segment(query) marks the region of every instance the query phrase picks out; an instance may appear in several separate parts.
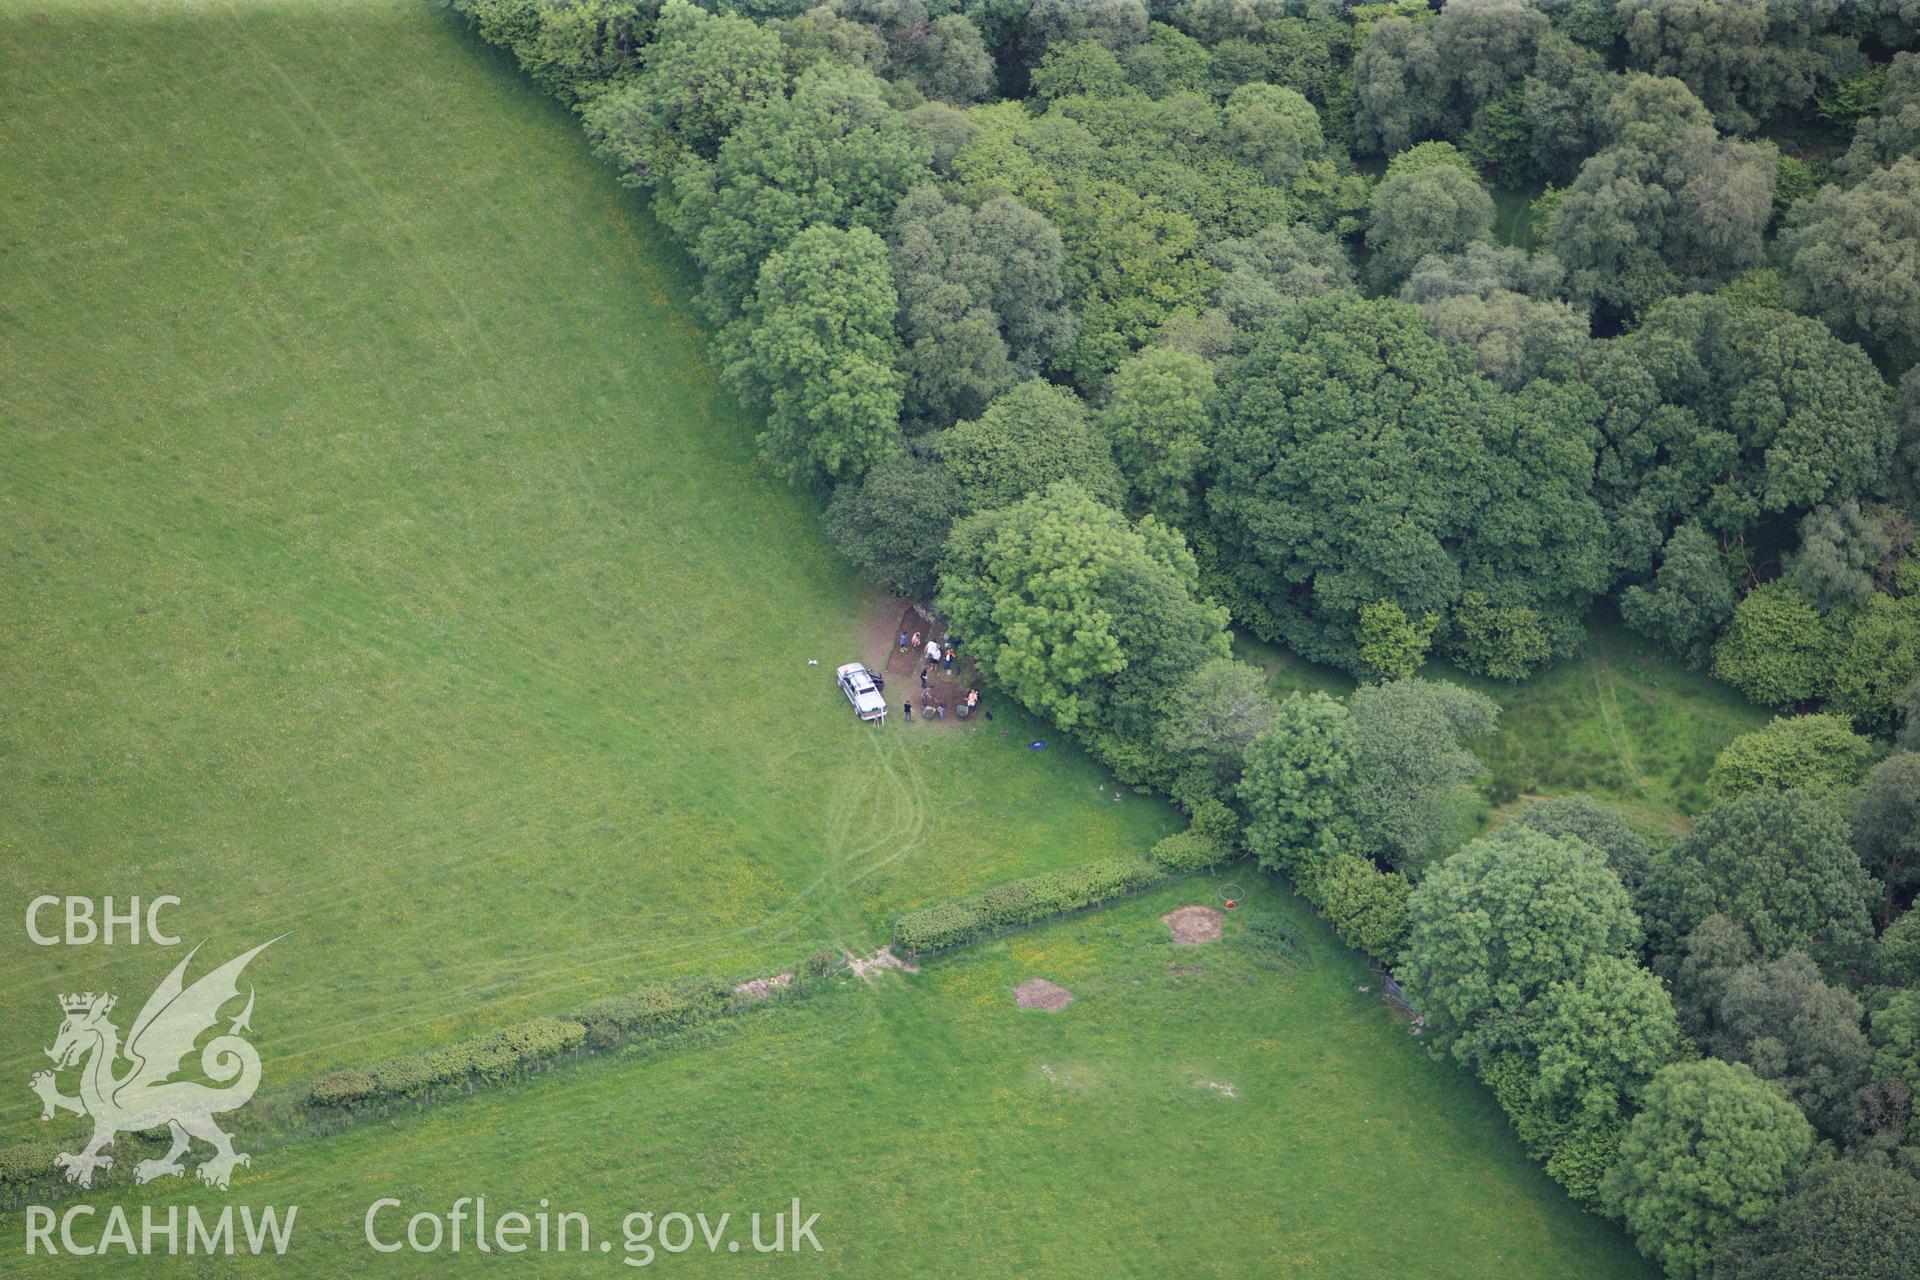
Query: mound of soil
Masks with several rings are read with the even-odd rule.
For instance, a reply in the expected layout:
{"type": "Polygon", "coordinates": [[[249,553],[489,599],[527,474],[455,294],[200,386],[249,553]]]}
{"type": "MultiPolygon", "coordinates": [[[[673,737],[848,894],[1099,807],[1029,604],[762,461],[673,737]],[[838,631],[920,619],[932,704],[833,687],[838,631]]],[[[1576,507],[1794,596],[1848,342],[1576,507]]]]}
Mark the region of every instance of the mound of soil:
{"type": "Polygon", "coordinates": [[[1222,911],[1202,905],[1189,905],[1178,908],[1162,917],[1162,922],[1170,928],[1175,946],[1193,946],[1219,940],[1222,936],[1222,911]]]}
{"type": "Polygon", "coordinates": [[[1040,1009],[1046,1011],[1060,1011],[1075,998],[1069,990],[1041,978],[1033,978],[1017,987],[1013,994],[1018,1007],[1040,1009]]]}

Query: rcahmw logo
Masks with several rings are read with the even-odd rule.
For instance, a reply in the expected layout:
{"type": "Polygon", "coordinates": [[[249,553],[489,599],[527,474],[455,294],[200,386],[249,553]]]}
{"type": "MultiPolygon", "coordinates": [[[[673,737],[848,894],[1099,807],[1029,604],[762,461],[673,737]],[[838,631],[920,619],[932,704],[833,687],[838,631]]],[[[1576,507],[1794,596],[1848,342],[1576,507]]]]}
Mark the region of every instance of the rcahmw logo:
{"type": "MultiPolygon", "coordinates": [[[[140,1160],[132,1171],[137,1184],[183,1175],[196,1142],[212,1148],[195,1169],[200,1182],[226,1191],[235,1168],[252,1164],[214,1117],[237,1111],[253,1098],[261,1079],[260,1055],[242,1033],[250,1031],[256,996],[249,985],[244,1005],[198,1052],[199,1079],[181,1078],[201,1036],[221,1025],[223,1008],[240,998],[240,974],[274,939],[244,953],[187,985],[184,976],[199,947],[174,967],[133,1018],[124,1039],[112,1017],[116,996],[92,992],[61,996],[63,1020],[48,1056],[55,1065],[32,1076],[30,1086],[41,1099],[43,1121],[64,1110],[92,1120],[93,1134],[79,1151],[56,1154],[54,1163],[74,1186],[91,1189],[97,1172],[112,1168],[113,1156],[105,1153],[119,1134],[166,1129],[172,1145],[162,1158],[140,1160]],[[74,1095],[61,1092],[59,1076],[72,1068],[79,1072],[74,1095]]],[[[130,1252],[282,1252],[290,1238],[297,1208],[287,1207],[283,1223],[275,1209],[240,1208],[241,1236],[235,1237],[232,1205],[211,1220],[192,1206],[181,1217],[172,1209],[142,1208],[139,1233],[121,1206],[108,1207],[103,1222],[90,1221],[101,1210],[77,1204],[58,1214],[47,1206],[28,1206],[26,1250],[86,1254],[124,1248],[130,1252]],[[101,1235],[90,1245],[74,1235],[97,1229],[101,1235]]]]}

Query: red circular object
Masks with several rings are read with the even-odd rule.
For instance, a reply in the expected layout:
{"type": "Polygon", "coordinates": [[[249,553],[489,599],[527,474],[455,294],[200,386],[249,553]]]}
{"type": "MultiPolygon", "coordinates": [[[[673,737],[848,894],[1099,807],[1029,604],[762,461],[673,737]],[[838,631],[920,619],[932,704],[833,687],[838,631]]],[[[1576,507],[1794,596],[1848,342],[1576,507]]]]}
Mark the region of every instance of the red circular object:
{"type": "Polygon", "coordinates": [[[1237,901],[1230,899],[1226,901],[1225,906],[1228,910],[1237,909],[1237,901]]]}

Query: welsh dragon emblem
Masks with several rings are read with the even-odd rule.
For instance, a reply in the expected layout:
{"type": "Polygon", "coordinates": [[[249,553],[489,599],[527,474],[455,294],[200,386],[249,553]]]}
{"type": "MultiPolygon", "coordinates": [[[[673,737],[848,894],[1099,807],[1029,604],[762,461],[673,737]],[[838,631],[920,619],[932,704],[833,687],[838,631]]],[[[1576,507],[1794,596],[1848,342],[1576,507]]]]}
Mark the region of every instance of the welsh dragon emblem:
{"type": "Polygon", "coordinates": [[[92,1118],[95,1131],[81,1152],[57,1154],[54,1161],[79,1188],[91,1187],[95,1170],[111,1168],[112,1158],[101,1153],[120,1132],[168,1128],[172,1147],[162,1160],[141,1160],[134,1170],[137,1183],[185,1173],[181,1158],[195,1139],[214,1147],[214,1154],[201,1162],[196,1172],[204,1183],[226,1190],[234,1167],[251,1164],[249,1155],[234,1151],[232,1139],[212,1118],[239,1109],[253,1097],[262,1076],[258,1051],[239,1033],[248,1030],[255,998],[249,986],[245,1008],[200,1050],[200,1069],[215,1085],[176,1078],[201,1035],[218,1024],[222,1007],[239,996],[238,980],[245,966],[275,939],[248,951],[186,986],[183,977],[198,947],[179,963],[147,1000],[132,1024],[123,1047],[117,1027],[109,1019],[117,997],[89,992],[61,997],[64,1018],[54,1045],[46,1051],[55,1069],[35,1073],[29,1084],[42,1100],[44,1121],[61,1109],[92,1118]],[[60,1094],[56,1073],[81,1066],[78,1097],[60,1094]]]}

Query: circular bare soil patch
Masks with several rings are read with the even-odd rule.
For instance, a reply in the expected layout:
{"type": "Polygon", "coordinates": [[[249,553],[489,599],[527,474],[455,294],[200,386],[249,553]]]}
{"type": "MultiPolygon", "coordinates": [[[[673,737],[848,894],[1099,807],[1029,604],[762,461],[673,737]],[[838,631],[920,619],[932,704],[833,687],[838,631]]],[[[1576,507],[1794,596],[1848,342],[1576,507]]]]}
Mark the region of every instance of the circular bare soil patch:
{"type": "Polygon", "coordinates": [[[1175,945],[1194,946],[1221,939],[1223,912],[1201,905],[1189,905],[1178,908],[1162,917],[1162,922],[1170,928],[1175,945]]]}
{"type": "Polygon", "coordinates": [[[1017,987],[1014,992],[1015,1003],[1022,1008],[1032,1008],[1057,1012],[1075,999],[1069,990],[1041,978],[1033,978],[1017,987]]]}

